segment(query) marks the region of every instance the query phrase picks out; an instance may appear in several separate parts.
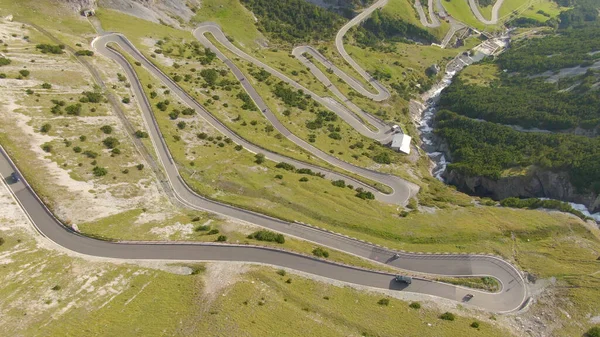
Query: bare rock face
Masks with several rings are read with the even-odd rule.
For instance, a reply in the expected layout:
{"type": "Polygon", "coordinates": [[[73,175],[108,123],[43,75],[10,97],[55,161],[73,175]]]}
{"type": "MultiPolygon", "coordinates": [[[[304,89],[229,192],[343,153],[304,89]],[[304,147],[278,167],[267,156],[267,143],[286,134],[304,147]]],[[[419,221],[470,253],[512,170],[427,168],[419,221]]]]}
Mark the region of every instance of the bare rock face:
{"type": "Polygon", "coordinates": [[[64,3],[74,11],[79,12],[83,10],[91,9],[95,9],[97,7],[96,4],[96,0],[61,0],[59,1],[64,3]]]}
{"type": "Polygon", "coordinates": [[[200,8],[200,0],[98,0],[98,5],[102,7],[112,9],[152,22],[166,24],[172,26],[181,28],[182,24],[190,21],[195,14],[195,10],[200,8]]]}
{"type": "Polygon", "coordinates": [[[489,197],[496,200],[501,200],[509,197],[536,198],[548,198],[581,204],[585,205],[590,212],[594,213],[600,211],[600,196],[592,192],[584,192],[578,191],[570,182],[568,174],[564,172],[555,172],[539,169],[535,169],[528,174],[523,176],[505,177],[498,180],[494,180],[486,177],[475,177],[465,176],[454,170],[445,173],[445,178],[447,183],[457,186],[458,189],[466,193],[481,196],[489,197]]]}

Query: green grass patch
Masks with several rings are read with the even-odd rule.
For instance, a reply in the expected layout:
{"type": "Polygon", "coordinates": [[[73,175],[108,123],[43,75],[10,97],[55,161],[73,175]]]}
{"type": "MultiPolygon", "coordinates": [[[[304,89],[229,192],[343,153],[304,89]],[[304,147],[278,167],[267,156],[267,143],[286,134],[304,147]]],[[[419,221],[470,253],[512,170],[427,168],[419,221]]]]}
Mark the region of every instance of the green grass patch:
{"type": "Polygon", "coordinates": [[[442,278],[437,278],[434,280],[441,282],[448,283],[465,287],[487,291],[491,292],[495,292],[499,291],[501,287],[499,283],[495,278],[489,277],[479,277],[457,278],[444,277],[442,278]]]}

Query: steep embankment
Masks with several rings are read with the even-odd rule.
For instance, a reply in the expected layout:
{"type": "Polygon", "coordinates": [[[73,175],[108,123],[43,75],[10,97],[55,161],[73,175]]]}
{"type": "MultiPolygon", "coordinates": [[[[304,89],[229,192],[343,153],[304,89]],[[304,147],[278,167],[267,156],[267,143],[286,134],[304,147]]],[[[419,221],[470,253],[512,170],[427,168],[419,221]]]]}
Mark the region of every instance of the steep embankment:
{"type": "Polygon", "coordinates": [[[534,168],[524,175],[510,176],[497,179],[480,176],[469,176],[459,172],[458,170],[448,170],[444,176],[447,183],[457,186],[462,191],[471,194],[488,197],[499,200],[511,197],[530,198],[547,198],[561,200],[585,205],[591,213],[600,212],[600,200],[599,195],[593,192],[578,192],[577,188],[571,184],[569,175],[564,172],[554,172],[542,169],[534,168]]]}

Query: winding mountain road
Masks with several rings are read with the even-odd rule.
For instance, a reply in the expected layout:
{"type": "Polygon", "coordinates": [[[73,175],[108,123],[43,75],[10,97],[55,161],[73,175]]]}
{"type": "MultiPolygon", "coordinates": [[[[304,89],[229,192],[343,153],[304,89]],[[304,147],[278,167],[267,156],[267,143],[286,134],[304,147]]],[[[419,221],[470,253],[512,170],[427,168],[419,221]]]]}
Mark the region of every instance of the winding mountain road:
{"type": "MultiPolygon", "coordinates": [[[[19,171],[4,149],[0,146],[0,172],[8,188],[39,232],[54,243],[81,254],[120,259],[137,259],[225,261],[240,261],[285,267],[345,282],[377,288],[420,293],[461,302],[469,292],[476,295],[467,304],[495,312],[510,312],[520,309],[526,302],[528,293],[526,284],[518,270],[509,263],[497,257],[485,255],[420,254],[397,252],[362,241],[302,224],[288,222],[207,199],[194,193],[183,181],[172,158],[154,117],[152,109],[132,66],[119,52],[106,46],[111,43],[116,43],[156,77],[218,130],[251,151],[265,153],[270,160],[289,162],[300,167],[307,167],[323,172],[331,179],[353,179],[346,176],[293,160],[275,153],[266,152],[235,134],[213,116],[141,54],[124,36],[117,34],[106,34],[94,40],[93,45],[98,52],[116,62],[123,68],[141,108],[150,137],[176,198],[187,207],[211,212],[248,222],[341,251],[401,269],[434,275],[455,276],[492,276],[501,282],[501,290],[496,293],[489,293],[416,278],[411,285],[400,284],[393,281],[393,275],[346,266],[306,256],[274,249],[249,246],[173,242],[169,243],[113,242],[102,241],[80,235],[60,223],[45,206],[25,179],[15,180],[11,178],[11,173],[19,171]]],[[[394,203],[405,202],[415,189],[397,177],[350,165],[310,147],[303,147],[317,156],[343,169],[386,184],[394,189],[394,193],[387,195],[379,193],[378,197],[385,201],[394,203]]],[[[226,63],[271,122],[281,133],[301,146],[305,145],[278,122],[240,70],[222,54],[217,53],[219,57],[226,63]]],[[[214,25],[205,25],[194,33],[201,40],[206,32],[212,33],[218,41],[231,50],[219,36],[220,29],[214,25]]],[[[377,92],[373,99],[384,99],[386,89],[370,79],[365,71],[355,70],[371,82],[377,92]]],[[[300,85],[275,71],[272,73],[294,86],[300,85]]],[[[343,107],[329,103],[327,107],[336,109],[336,113],[344,114],[343,107]]],[[[377,2],[369,13],[386,2],[382,0],[377,2]]],[[[261,63],[255,63],[269,71],[273,69],[261,63]]],[[[328,101],[311,93],[316,100],[328,101]]],[[[368,15],[352,22],[358,23],[368,15]]],[[[256,61],[248,55],[250,62],[256,61]]]]}
{"type": "Polygon", "coordinates": [[[492,8],[492,16],[490,20],[486,19],[482,14],[478,7],[476,0],[468,0],[469,5],[471,10],[477,19],[484,24],[489,25],[494,25],[498,23],[499,15],[499,11],[504,1],[505,0],[496,0],[492,8]]]}
{"type": "Polygon", "coordinates": [[[429,21],[423,7],[419,0],[415,0],[414,5],[416,9],[419,16],[419,19],[422,25],[429,28],[436,28],[440,26],[440,22],[433,8],[433,0],[428,0],[428,5],[429,21]]]}

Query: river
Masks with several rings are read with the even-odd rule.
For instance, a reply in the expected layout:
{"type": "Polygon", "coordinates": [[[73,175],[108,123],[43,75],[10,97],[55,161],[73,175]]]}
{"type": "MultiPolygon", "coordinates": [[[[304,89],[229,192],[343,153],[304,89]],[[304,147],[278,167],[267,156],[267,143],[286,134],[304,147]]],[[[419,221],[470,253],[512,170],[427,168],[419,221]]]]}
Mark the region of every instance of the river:
{"type": "MultiPolygon", "coordinates": [[[[450,85],[455,75],[467,66],[484,58],[487,54],[476,51],[472,58],[463,54],[460,55],[449,63],[441,80],[428,91],[421,96],[422,103],[414,102],[419,108],[416,121],[422,142],[421,147],[433,162],[432,175],[439,180],[445,182],[443,176],[449,162],[445,154],[440,150],[442,142],[433,132],[433,128],[434,118],[437,111],[437,103],[440,97],[442,91],[450,85]]],[[[600,223],[600,212],[591,214],[585,205],[568,202],[572,207],[587,216],[594,219],[598,223],[600,223]]]]}

